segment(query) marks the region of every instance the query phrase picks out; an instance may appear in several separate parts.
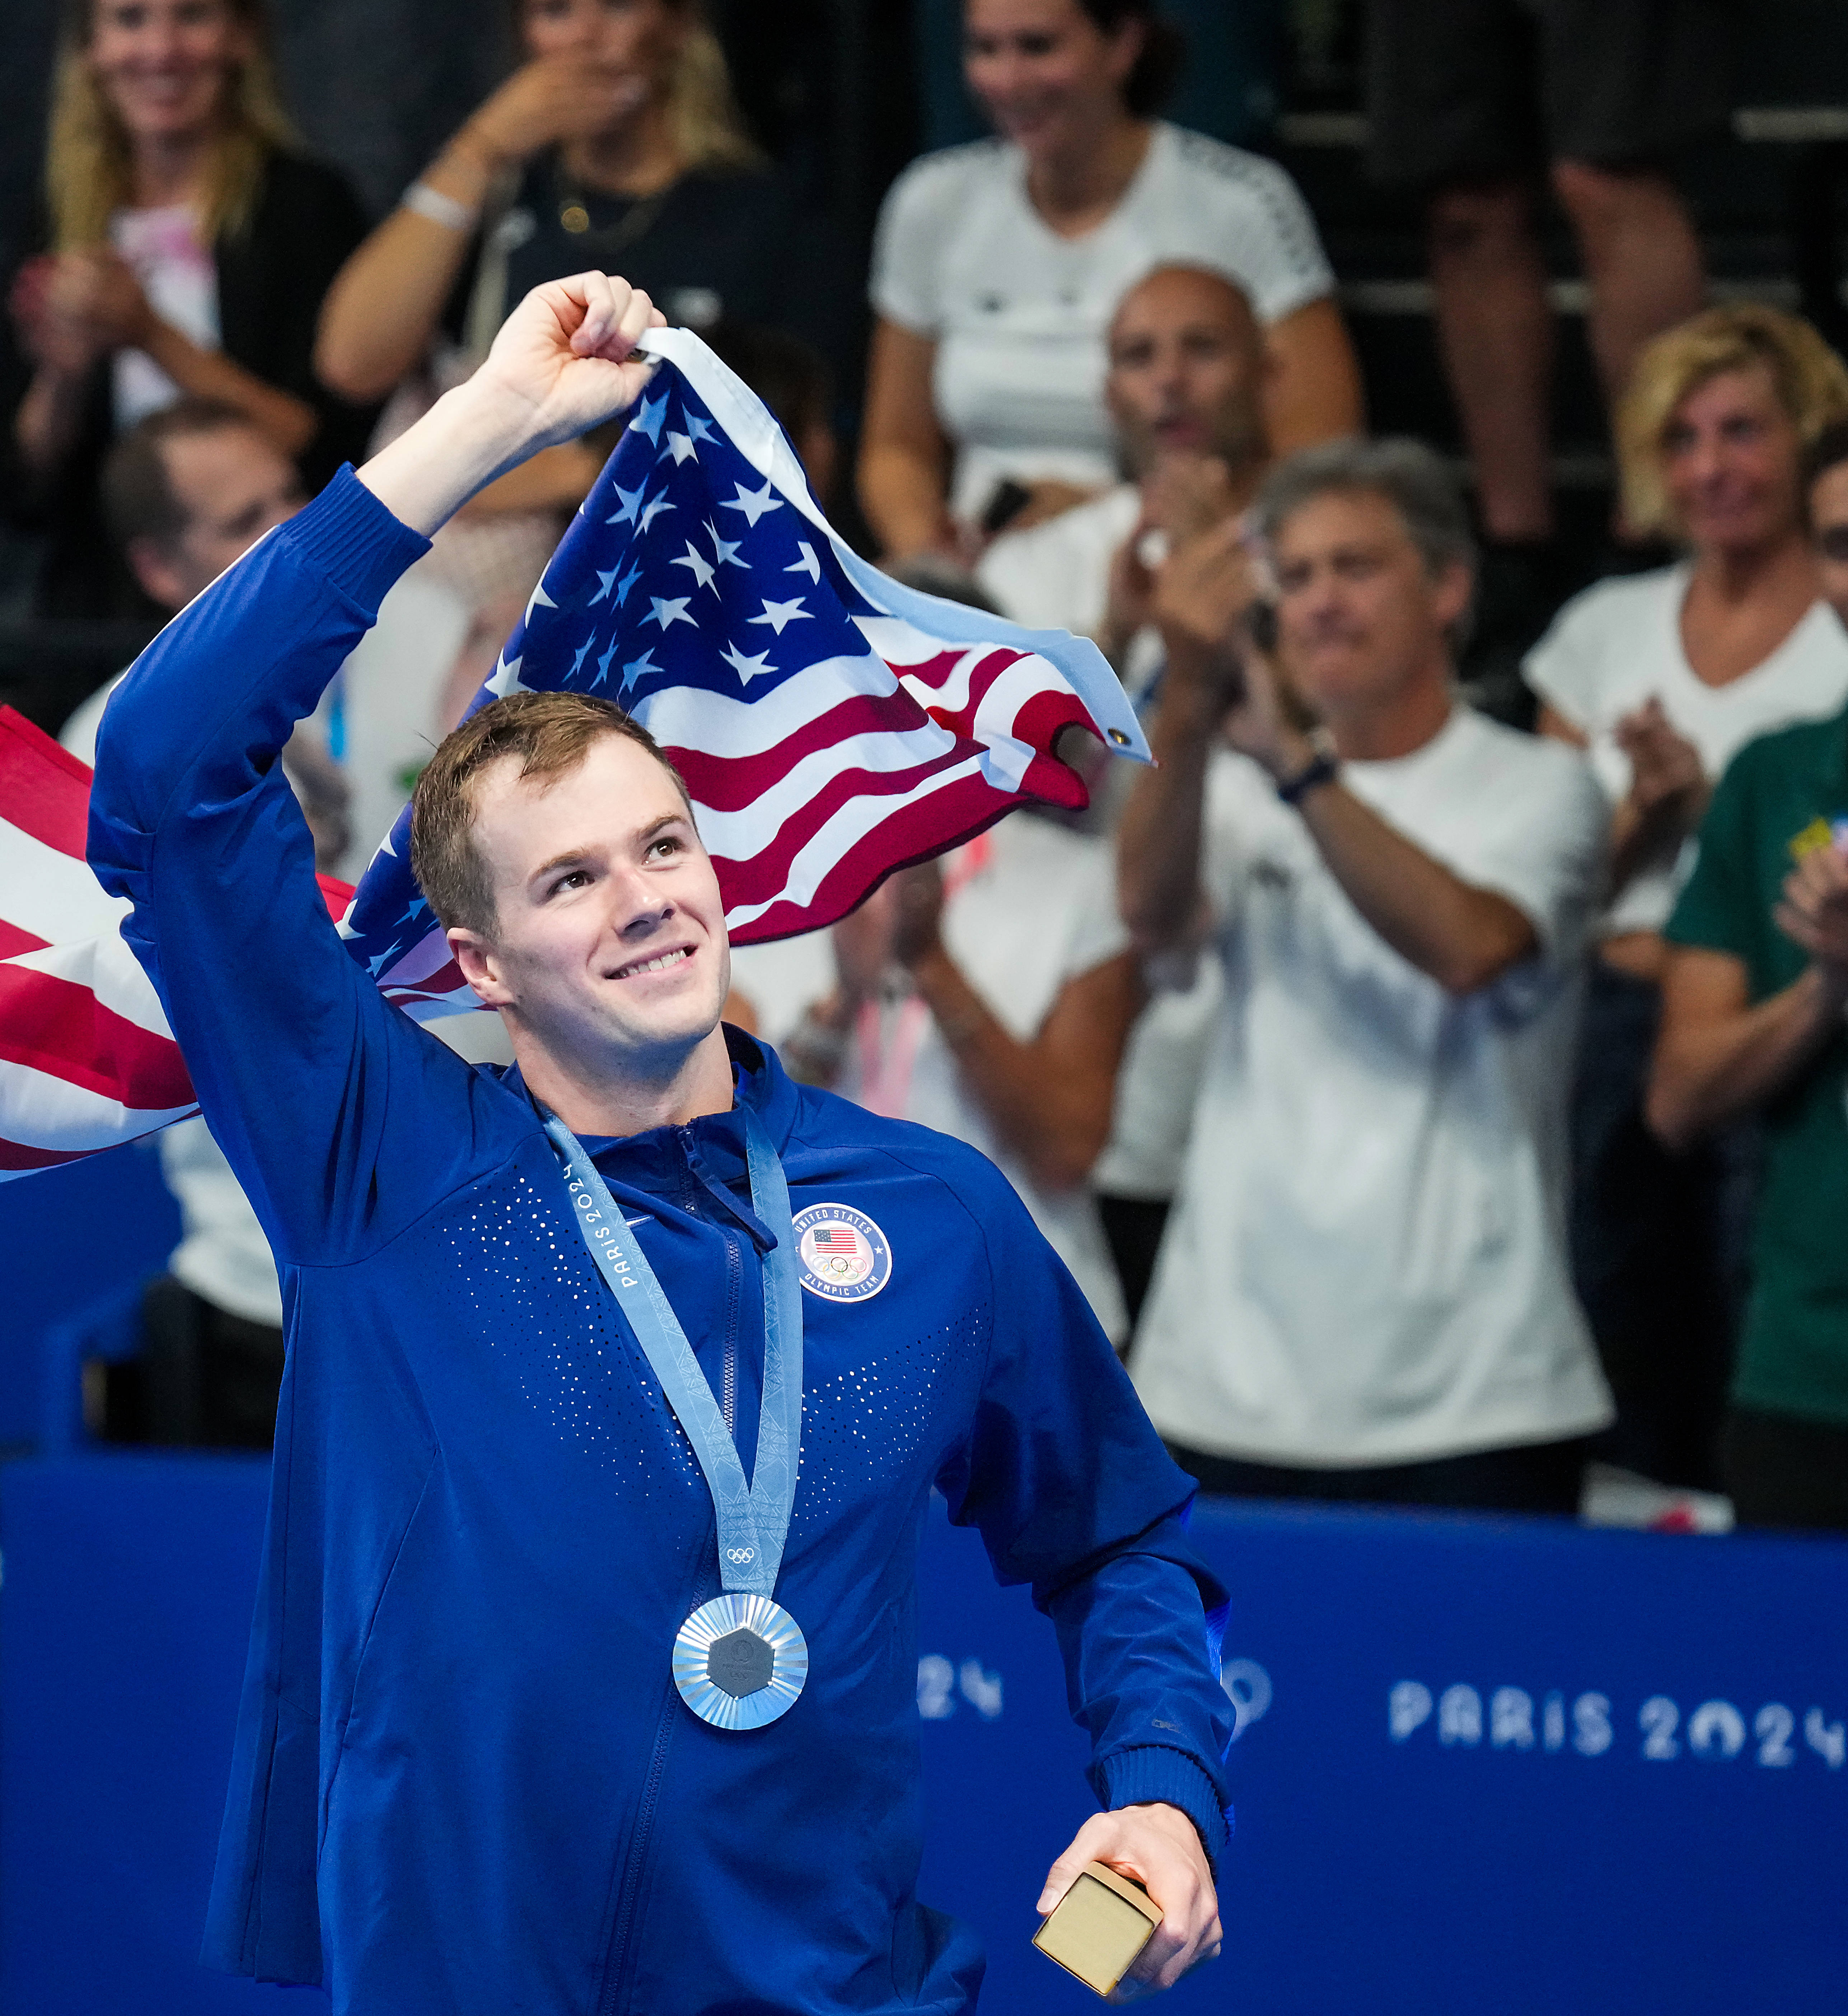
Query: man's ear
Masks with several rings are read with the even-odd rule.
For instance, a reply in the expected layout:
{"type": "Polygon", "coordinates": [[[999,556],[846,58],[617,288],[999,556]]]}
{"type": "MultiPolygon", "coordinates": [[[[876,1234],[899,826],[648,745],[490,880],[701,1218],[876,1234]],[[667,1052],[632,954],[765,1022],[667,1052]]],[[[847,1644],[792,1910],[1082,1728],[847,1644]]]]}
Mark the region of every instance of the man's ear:
{"type": "Polygon", "coordinates": [[[129,540],[124,552],[129,570],[139,586],[163,609],[178,611],[192,599],[185,579],[162,545],[154,539],[140,537],[129,540]]]}
{"type": "Polygon", "coordinates": [[[1461,561],[1451,561],[1438,575],[1433,585],[1433,611],[1440,628],[1449,633],[1463,618],[1469,610],[1476,585],[1472,571],[1461,561]]]}
{"type": "Polygon", "coordinates": [[[480,934],[463,927],[451,927],[445,934],[461,973],[486,1007],[498,1009],[511,1005],[513,997],[501,975],[498,959],[492,945],[480,934]]]}

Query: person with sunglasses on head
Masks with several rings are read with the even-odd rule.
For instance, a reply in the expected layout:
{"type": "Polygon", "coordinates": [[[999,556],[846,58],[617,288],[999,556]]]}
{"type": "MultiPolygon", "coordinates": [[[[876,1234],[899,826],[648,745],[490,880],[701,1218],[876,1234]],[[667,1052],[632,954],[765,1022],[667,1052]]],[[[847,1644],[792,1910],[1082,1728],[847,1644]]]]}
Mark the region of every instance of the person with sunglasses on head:
{"type": "Polygon", "coordinates": [[[1573,1274],[1619,1402],[1620,1426],[1606,1454],[1670,1485],[1716,1489],[1716,1445],[1740,1293],[1737,1193],[1749,1167],[1750,1142],[1725,1133],[1690,1154],[1666,1155],[1641,1119],[1642,1090],[1659,1010],[1664,926],[1693,861],[1693,836],[1716,783],[1746,741],[1791,722],[1826,718],[1848,699],[1848,639],[1820,594],[1817,560],[1804,527],[1801,465],[1805,445],[1848,413],[1848,372],[1808,323],[1766,306],[1742,304],[1712,308],[1659,337],[1643,351],[1617,412],[1624,506],[1632,522],[1681,542],[1686,554],[1671,567],[1601,581],[1569,603],[1524,662],[1544,733],[1584,749],[1611,804],[1612,880],[1595,938],[1574,1102],[1573,1274]]]}
{"type": "MultiPolygon", "coordinates": [[[[1698,862],[1666,927],[1662,1022],[1647,1098],[1649,1123],[1673,1149],[1752,1115],[1761,1128],[1763,1165],[1752,1221],[1751,1286],[1721,1442],[1721,1475],[1739,1519],[1748,1525],[1848,1530],[1848,709],[1755,740],[1733,759],[1700,826],[1698,862]]],[[[1822,587],[1837,618],[1848,625],[1848,423],[1838,423],[1816,440],[1806,459],[1805,495],[1822,587]]]]}

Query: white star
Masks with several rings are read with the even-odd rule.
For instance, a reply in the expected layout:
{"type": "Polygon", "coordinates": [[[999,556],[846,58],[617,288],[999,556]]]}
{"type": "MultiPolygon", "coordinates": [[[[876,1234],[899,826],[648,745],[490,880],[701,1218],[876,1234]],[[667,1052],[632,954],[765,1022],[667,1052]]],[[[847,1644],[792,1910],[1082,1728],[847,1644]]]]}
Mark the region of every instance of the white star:
{"type": "Polygon", "coordinates": [[[598,592],[585,607],[594,607],[606,599],[610,593],[620,570],[618,567],[607,571],[596,571],[599,587],[598,592]]]}
{"type": "Polygon", "coordinates": [[[509,661],[503,657],[498,661],[494,672],[486,683],[489,690],[498,698],[514,691],[523,689],[519,675],[523,660],[523,655],[509,661]]]}
{"type": "Polygon", "coordinates": [[[746,491],[742,484],[734,482],[737,495],[734,500],[723,500],[721,508],[739,509],[745,513],[748,522],[753,528],[760,517],[769,512],[782,507],[782,501],[773,497],[771,483],[767,479],[759,491],[746,491]]]}
{"type": "Polygon", "coordinates": [[[645,534],[649,529],[656,517],[675,508],[672,504],[666,502],[664,492],[659,495],[645,506],[640,516],[639,530],[645,534]]]}
{"type": "Polygon", "coordinates": [[[618,484],[612,484],[616,495],[621,501],[621,508],[606,519],[606,524],[627,523],[634,525],[646,487],[646,481],[631,491],[624,490],[618,484]]]}
{"type": "Polygon", "coordinates": [[[750,563],[738,559],[741,542],[728,542],[723,540],[713,522],[709,520],[705,522],[705,528],[712,539],[715,548],[714,563],[716,567],[732,564],[750,571],[750,563]]]}
{"type": "Polygon", "coordinates": [[[545,591],[544,581],[543,578],[534,589],[526,607],[524,620],[530,625],[534,608],[538,607],[555,609],[557,605],[545,591]]]}
{"type": "Polygon", "coordinates": [[[595,680],[594,683],[601,684],[607,676],[610,664],[618,647],[618,639],[613,635],[610,643],[599,659],[595,680]]]}
{"type": "Polygon", "coordinates": [[[684,555],[675,559],[670,563],[689,568],[694,574],[697,587],[710,587],[717,569],[689,540],[684,555]]]}
{"type": "Polygon", "coordinates": [[[658,672],[663,669],[653,662],[651,647],[645,651],[638,660],[624,663],[621,691],[624,693],[645,674],[658,672]]]}
{"type": "Polygon", "coordinates": [[[691,627],[698,628],[696,620],[685,614],[691,596],[671,599],[652,596],[650,614],[641,620],[656,621],[663,632],[676,622],[685,622],[691,627]]]}
{"type": "Polygon", "coordinates": [[[664,387],[659,398],[652,405],[644,402],[638,409],[631,423],[631,427],[644,434],[652,441],[658,441],[663,419],[668,401],[668,392],[664,387]]]}
{"type": "Polygon", "coordinates": [[[617,585],[616,592],[619,607],[626,605],[627,596],[642,574],[642,569],[638,561],[632,563],[628,571],[617,585]]]}
{"type": "Polygon", "coordinates": [[[742,683],[747,684],[753,675],[769,672],[775,669],[769,664],[768,651],[751,657],[745,654],[735,646],[728,646],[721,656],[738,671],[742,683]]]}
{"type": "Polygon", "coordinates": [[[788,601],[778,603],[765,599],[763,604],[764,614],[747,620],[753,625],[769,625],[779,637],[784,627],[795,620],[814,620],[801,607],[803,598],[799,596],[788,601]]]}
{"type": "Polygon", "coordinates": [[[703,418],[689,413],[685,416],[688,429],[692,439],[696,441],[708,441],[715,438],[710,423],[703,418]]]}
{"type": "Polygon", "coordinates": [[[807,541],[798,541],[798,550],[802,557],[785,568],[784,571],[804,573],[818,586],[821,569],[813,547],[807,541]]]}
{"type": "Polygon", "coordinates": [[[570,677],[574,680],[580,672],[585,659],[592,647],[594,639],[593,635],[586,639],[576,653],[572,665],[570,677]]]}
{"type": "Polygon", "coordinates": [[[689,433],[670,430],[667,437],[668,448],[663,451],[663,459],[671,452],[677,467],[689,457],[696,457],[693,438],[689,433]]]}

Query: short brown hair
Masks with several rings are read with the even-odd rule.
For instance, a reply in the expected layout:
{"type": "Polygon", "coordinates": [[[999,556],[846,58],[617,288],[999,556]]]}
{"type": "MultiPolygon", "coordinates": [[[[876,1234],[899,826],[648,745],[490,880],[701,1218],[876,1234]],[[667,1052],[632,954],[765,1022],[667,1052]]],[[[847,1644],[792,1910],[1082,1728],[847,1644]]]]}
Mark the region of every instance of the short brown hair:
{"type": "Polygon", "coordinates": [[[517,692],[495,700],[470,716],[445,737],[416,783],[412,801],[411,866],[426,898],[445,928],[463,928],[492,939],[496,923],[495,902],[484,863],[473,842],[473,784],[483,769],[505,757],[519,758],[520,779],[554,780],[577,767],[596,740],[613,735],[642,747],[666,772],[692,813],[686,785],[646,729],[611,702],[595,696],[567,691],[517,692]]]}
{"type": "Polygon", "coordinates": [[[117,545],[124,550],[136,539],[147,540],[167,550],[175,546],[189,528],[188,515],[174,491],[164,450],[168,443],[232,430],[245,430],[267,441],[248,413],[221,400],[186,397],[143,418],[113,443],[103,466],[99,484],[105,520],[117,545]]]}
{"type": "Polygon", "coordinates": [[[1715,376],[1757,366],[1766,369],[1780,403],[1806,448],[1832,423],[1848,418],[1848,369],[1808,322],[1763,304],[1738,303],[1710,308],[1656,337],[1640,353],[1617,407],[1615,427],[1625,514],[1638,532],[1678,533],[1664,477],[1663,448],[1674,413],[1689,395],[1715,376]]]}

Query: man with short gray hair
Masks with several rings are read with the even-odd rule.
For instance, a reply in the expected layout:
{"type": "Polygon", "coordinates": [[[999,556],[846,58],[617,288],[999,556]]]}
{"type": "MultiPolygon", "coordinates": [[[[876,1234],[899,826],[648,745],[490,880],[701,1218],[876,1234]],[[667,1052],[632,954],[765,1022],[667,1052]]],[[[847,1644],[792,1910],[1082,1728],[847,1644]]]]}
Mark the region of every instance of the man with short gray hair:
{"type": "Polygon", "coordinates": [[[1151,769],[1136,784],[1120,833],[1124,914],[1149,956],[1208,949],[1226,977],[1184,1179],[1144,1316],[1133,1368],[1140,1395],[1177,1459],[1210,1492],[1572,1511],[1587,1435],[1609,1422],[1611,1406],[1569,1285],[1562,1240],[1565,1114],[1583,938],[1602,884],[1604,819],[1596,784],[1572,753],[1482,719],[1455,700],[1451,649],[1470,607],[1472,556],[1463,503],[1442,463],[1415,442],[1335,443],[1303,453],[1272,473],[1253,506],[1270,583],[1230,526],[1181,544],[1161,571],[1153,612],[1167,655],[1151,769]]]}

